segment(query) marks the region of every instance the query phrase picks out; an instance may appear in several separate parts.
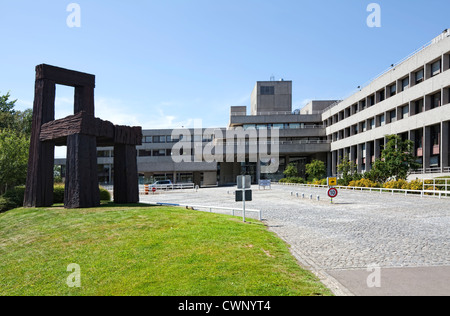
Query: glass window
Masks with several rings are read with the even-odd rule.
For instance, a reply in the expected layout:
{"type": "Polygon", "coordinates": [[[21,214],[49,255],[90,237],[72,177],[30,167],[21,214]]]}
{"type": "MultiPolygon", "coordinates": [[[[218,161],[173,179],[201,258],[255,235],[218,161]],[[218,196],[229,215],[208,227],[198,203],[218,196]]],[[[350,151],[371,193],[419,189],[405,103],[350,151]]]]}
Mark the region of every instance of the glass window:
{"type": "Polygon", "coordinates": [[[397,88],[396,90],[396,84],[392,84],[394,85],[391,85],[389,89],[390,89],[390,92],[391,96],[394,96],[396,93],[397,88]]]}
{"type": "Polygon", "coordinates": [[[300,129],[300,123],[290,123],[289,126],[290,129],[300,129]]]}
{"type": "Polygon", "coordinates": [[[432,64],[431,67],[432,76],[434,76],[440,73],[441,71],[441,60],[438,60],[438,61],[432,64]]]}
{"type": "Polygon", "coordinates": [[[417,84],[423,81],[424,79],[424,70],[422,69],[415,73],[416,83],[417,84]]]}
{"type": "Polygon", "coordinates": [[[258,129],[267,129],[267,124],[259,124],[255,127],[258,129]]]}
{"type": "Polygon", "coordinates": [[[409,77],[405,78],[402,80],[402,91],[406,90],[408,88],[409,84],[409,77]]]}
{"type": "Polygon", "coordinates": [[[171,136],[166,136],[166,141],[167,143],[171,143],[172,141],[171,136]]]}
{"type": "Polygon", "coordinates": [[[255,129],[256,127],[256,125],[254,124],[247,124],[243,126],[244,130],[246,130],[255,129]]]}
{"type": "Polygon", "coordinates": [[[142,157],[148,157],[152,155],[152,151],[150,150],[139,150],[139,156],[142,157]]]}
{"type": "Polygon", "coordinates": [[[146,143],[152,143],[152,136],[147,136],[143,137],[143,142],[146,143]]]}
{"type": "Polygon", "coordinates": [[[260,94],[263,95],[272,95],[276,94],[274,92],[274,86],[261,86],[260,89],[260,94]]]}
{"type": "Polygon", "coordinates": [[[283,129],[284,128],[284,124],[273,124],[273,129],[283,129]]]}

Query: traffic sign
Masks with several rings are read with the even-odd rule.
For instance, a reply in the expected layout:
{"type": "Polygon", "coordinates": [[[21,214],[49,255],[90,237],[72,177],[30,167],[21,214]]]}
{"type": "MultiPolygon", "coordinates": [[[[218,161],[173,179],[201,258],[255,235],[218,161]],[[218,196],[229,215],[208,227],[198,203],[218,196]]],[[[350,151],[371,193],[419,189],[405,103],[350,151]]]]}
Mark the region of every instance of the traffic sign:
{"type": "Polygon", "coordinates": [[[328,196],[333,199],[334,198],[336,198],[338,194],[338,190],[335,188],[330,188],[328,191],[328,196]]]}
{"type": "Polygon", "coordinates": [[[157,187],[153,187],[152,190],[153,193],[155,193],[157,189],[155,188],[157,187]]]}
{"type": "Polygon", "coordinates": [[[332,187],[333,186],[337,186],[337,178],[335,177],[329,177],[327,180],[328,186],[332,187]]]}

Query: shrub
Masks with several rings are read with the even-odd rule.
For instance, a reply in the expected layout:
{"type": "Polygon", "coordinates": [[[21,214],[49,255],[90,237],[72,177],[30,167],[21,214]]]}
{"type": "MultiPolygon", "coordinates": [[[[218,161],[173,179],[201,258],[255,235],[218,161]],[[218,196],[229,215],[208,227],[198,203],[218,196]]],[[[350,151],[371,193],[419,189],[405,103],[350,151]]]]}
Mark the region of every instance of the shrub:
{"type": "Polygon", "coordinates": [[[398,180],[392,180],[384,184],[383,188],[394,189],[402,189],[407,190],[409,186],[409,183],[405,180],[402,179],[398,180]]]}
{"type": "Polygon", "coordinates": [[[422,190],[423,188],[423,182],[420,180],[414,180],[409,183],[409,189],[412,190],[422,190]]]}
{"type": "Polygon", "coordinates": [[[7,211],[15,208],[19,206],[15,203],[15,202],[8,198],[3,197],[5,196],[0,196],[0,213],[5,212],[7,211]]]}
{"type": "Polygon", "coordinates": [[[65,189],[64,184],[56,184],[55,183],[53,192],[54,198],[54,203],[56,204],[60,204],[64,203],[64,193],[65,189]]]}
{"type": "Polygon", "coordinates": [[[349,186],[354,187],[361,187],[374,188],[382,186],[380,184],[375,182],[368,179],[362,178],[364,179],[350,181],[349,186]]]}
{"type": "Polygon", "coordinates": [[[109,191],[104,188],[100,186],[100,200],[103,201],[111,201],[111,195],[109,191]]]}

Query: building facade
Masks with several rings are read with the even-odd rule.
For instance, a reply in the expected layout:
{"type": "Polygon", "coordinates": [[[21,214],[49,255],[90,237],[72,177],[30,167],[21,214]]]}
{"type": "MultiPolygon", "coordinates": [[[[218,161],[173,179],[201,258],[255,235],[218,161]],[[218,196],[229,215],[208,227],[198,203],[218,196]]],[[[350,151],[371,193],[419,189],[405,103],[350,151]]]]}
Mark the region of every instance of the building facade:
{"type": "MultiPolygon", "coordinates": [[[[234,184],[237,176],[243,174],[251,175],[254,183],[261,179],[279,180],[284,177],[283,172],[288,164],[295,163],[300,175],[305,177],[305,165],[315,159],[323,160],[327,165],[328,175],[336,175],[339,162],[346,156],[356,163],[359,172],[370,171],[376,158],[380,157],[388,135],[395,134],[413,141],[416,158],[422,167],[410,177],[417,178],[450,175],[449,131],[450,113],[450,31],[446,31],[400,62],[394,65],[345,100],[330,100],[312,101],[300,110],[292,110],[292,81],[258,81],[251,94],[250,116],[246,106],[231,106],[229,126],[217,129],[157,130],[143,130],[144,144],[138,147],[138,168],[141,184],[170,178],[174,183],[189,182],[204,186],[234,184]],[[181,154],[186,158],[181,161],[174,159],[174,147],[183,144],[181,154]],[[276,161],[277,169],[266,173],[266,166],[276,161]],[[206,158],[205,152],[214,155],[215,160],[206,158]],[[245,150],[243,154],[236,149],[242,145],[245,150]]],[[[113,148],[98,148],[98,160],[100,183],[110,183],[113,178],[113,148]]],[[[56,164],[65,165],[65,160],[56,160],[56,164]]]]}

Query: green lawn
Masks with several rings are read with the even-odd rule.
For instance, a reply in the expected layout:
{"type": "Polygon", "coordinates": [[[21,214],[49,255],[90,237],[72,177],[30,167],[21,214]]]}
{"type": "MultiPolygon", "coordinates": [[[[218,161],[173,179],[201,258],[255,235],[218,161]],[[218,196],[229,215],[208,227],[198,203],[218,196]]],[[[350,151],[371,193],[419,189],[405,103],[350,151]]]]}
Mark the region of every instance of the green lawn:
{"type": "Polygon", "coordinates": [[[142,205],[126,206],[109,205],[93,209],[67,210],[56,207],[45,209],[16,209],[0,215],[0,295],[99,295],[204,296],[234,296],[239,295],[252,296],[327,295],[331,294],[311,273],[300,268],[290,253],[287,245],[261,223],[256,221],[247,224],[241,223],[241,218],[168,207],[151,207],[142,205]],[[79,264],[81,271],[81,288],[71,288],[65,283],[71,272],[66,272],[70,263],[79,264]]]}

